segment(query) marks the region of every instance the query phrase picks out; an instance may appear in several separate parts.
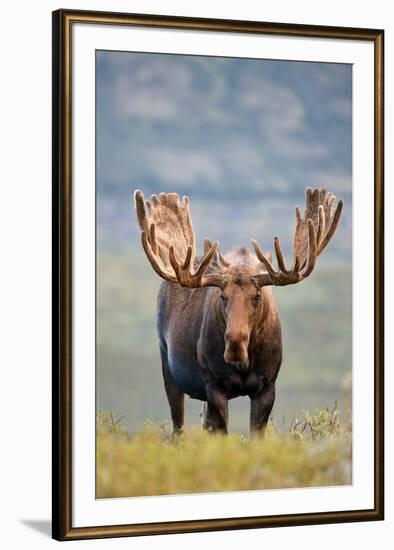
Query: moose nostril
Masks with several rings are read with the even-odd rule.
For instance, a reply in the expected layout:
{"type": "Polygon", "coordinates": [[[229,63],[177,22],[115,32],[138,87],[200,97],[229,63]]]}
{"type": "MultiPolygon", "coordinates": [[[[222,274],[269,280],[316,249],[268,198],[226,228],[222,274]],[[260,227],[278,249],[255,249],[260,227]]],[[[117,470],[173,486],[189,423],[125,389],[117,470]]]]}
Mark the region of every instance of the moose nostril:
{"type": "Polygon", "coordinates": [[[234,340],[230,340],[228,344],[230,351],[235,352],[237,351],[238,347],[238,342],[234,340]]]}

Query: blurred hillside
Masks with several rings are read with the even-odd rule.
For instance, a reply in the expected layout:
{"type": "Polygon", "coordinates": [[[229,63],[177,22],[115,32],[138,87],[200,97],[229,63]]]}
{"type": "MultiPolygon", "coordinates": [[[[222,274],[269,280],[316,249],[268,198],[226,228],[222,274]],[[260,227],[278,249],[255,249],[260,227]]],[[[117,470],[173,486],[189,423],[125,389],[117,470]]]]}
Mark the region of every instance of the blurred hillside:
{"type": "MultiPolygon", "coordinates": [[[[274,417],[299,415],[302,410],[332,404],[340,395],[340,383],[351,367],[351,66],[344,65],[209,58],[97,51],[97,404],[97,408],[125,415],[124,422],[130,430],[139,430],[141,422],[147,417],[159,422],[170,417],[163,387],[155,327],[155,303],[160,281],[143,254],[133,210],[132,195],[137,187],[148,196],[153,192],[169,191],[190,195],[192,216],[200,252],[204,237],[218,240],[223,252],[237,245],[250,245],[250,238],[257,238],[264,249],[272,249],[272,237],[278,234],[288,257],[291,253],[295,205],[302,206],[305,186],[325,186],[345,200],[344,213],[335,238],[319,260],[314,276],[299,285],[275,289],[283,326],[284,360],[278,383],[274,417]]],[[[234,429],[247,431],[248,398],[240,398],[230,403],[230,421],[234,429]]],[[[187,400],[187,421],[198,423],[199,403],[187,400]]]]}

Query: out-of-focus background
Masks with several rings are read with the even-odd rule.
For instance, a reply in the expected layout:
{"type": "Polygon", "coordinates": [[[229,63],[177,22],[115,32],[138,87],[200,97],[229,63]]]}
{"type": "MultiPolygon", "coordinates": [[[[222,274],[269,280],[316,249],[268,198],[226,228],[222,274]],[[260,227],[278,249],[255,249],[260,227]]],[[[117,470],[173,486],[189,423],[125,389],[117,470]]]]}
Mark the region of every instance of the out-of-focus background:
{"type": "MultiPolygon", "coordinates": [[[[344,212],[334,240],[319,259],[314,274],[300,285],[274,289],[283,327],[284,359],[277,386],[277,398],[272,414],[279,424],[287,423],[307,410],[332,404],[341,399],[343,387],[349,392],[351,365],[351,256],[352,77],[350,65],[97,51],[96,55],[97,131],[97,408],[123,416],[123,422],[130,431],[139,431],[146,417],[159,422],[170,418],[163,386],[155,326],[156,297],[160,282],[143,253],[133,209],[133,191],[139,187],[147,195],[164,191],[189,195],[199,251],[204,237],[218,240],[223,252],[237,245],[250,245],[250,238],[257,238],[264,249],[272,248],[272,237],[278,234],[289,258],[294,224],[294,207],[303,205],[305,186],[324,186],[345,200],[344,212]]],[[[230,429],[248,433],[249,399],[241,397],[230,402],[230,429]]],[[[186,399],[186,424],[199,424],[200,402],[186,399]]]]}

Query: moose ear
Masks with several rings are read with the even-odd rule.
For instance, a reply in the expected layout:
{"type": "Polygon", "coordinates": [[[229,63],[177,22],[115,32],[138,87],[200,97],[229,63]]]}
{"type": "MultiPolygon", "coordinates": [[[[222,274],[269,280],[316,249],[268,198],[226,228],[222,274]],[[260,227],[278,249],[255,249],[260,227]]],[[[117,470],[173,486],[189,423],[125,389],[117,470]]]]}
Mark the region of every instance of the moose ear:
{"type": "MultiPolygon", "coordinates": [[[[219,249],[218,247],[213,257],[212,264],[214,264],[219,267],[227,267],[230,265],[224,258],[219,249]]],[[[213,244],[213,242],[212,241],[208,239],[204,239],[204,255],[209,251],[213,244]]]]}

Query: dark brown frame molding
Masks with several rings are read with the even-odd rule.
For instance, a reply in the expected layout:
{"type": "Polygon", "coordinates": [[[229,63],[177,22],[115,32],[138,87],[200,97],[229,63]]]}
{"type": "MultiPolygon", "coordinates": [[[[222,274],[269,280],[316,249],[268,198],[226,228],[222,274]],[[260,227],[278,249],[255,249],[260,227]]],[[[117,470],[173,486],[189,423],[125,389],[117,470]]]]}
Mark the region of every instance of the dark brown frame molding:
{"type": "Polygon", "coordinates": [[[53,11],[53,452],[53,537],[58,540],[67,540],[222,530],[378,520],[384,519],[384,308],[384,63],[384,30],[319,26],[151,15],[65,10],[53,11]],[[72,202],[71,111],[71,51],[72,47],[71,32],[73,23],[125,25],[224,32],[250,33],[369,41],[374,44],[375,73],[374,77],[375,115],[374,128],[375,174],[374,236],[375,250],[374,294],[375,298],[374,321],[375,354],[374,373],[374,431],[374,508],[365,510],[271,516],[231,518],[121,525],[96,526],[72,528],[72,357],[72,202]]]}

